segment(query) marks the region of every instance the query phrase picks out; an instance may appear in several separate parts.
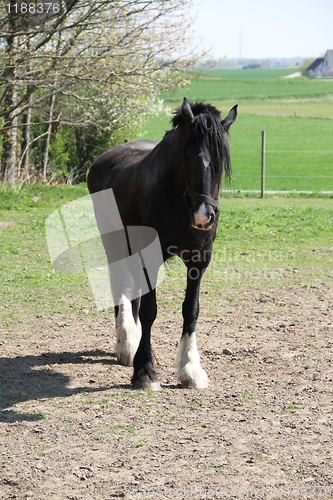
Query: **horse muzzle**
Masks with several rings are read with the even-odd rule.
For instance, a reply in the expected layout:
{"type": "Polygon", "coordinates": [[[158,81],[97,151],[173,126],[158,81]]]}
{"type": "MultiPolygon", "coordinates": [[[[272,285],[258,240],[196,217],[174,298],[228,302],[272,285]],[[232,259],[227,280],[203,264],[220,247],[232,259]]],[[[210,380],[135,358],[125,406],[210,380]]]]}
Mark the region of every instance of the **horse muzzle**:
{"type": "Polygon", "coordinates": [[[202,194],[192,190],[188,185],[184,193],[184,195],[187,207],[190,213],[191,221],[191,225],[194,229],[205,230],[210,230],[215,220],[216,215],[219,210],[219,202],[213,198],[207,195],[202,194]],[[191,201],[190,200],[195,200],[196,208],[193,208],[191,201]],[[198,207],[198,201],[200,204],[198,207]]]}
{"type": "Polygon", "coordinates": [[[205,230],[210,230],[215,220],[215,212],[212,206],[203,202],[196,211],[192,210],[191,217],[191,224],[194,229],[205,230]]]}

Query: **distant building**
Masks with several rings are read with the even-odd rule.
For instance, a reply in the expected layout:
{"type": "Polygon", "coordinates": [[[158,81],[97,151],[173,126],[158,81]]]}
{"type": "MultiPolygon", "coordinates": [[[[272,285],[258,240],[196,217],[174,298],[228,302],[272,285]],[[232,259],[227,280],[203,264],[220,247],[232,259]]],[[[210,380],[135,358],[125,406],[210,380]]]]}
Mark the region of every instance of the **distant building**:
{"type": "Polygon", "coordinates": [[[306,76],[314,78],[316,77],[327,78],[333,78],[333,50],[327,50],[326,54],[325,54],[324,58],[318,58],[310,64],[310,65],[306,70],[306,76]]]}
{"type": "Polygon", "coordinates": [[[255,69],[262,68],[262,65],[258,63],[251,63],[253,64],[244,65],[242,69],[255,69]]]}

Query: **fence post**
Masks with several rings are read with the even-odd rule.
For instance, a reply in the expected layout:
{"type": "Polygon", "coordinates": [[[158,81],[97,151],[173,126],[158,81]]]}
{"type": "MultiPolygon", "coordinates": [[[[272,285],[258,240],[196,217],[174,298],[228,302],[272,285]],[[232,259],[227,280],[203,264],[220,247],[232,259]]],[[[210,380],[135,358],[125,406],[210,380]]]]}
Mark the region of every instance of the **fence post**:
{"type": "Polygon", "coordinates": [[[264,198],[265,192],[265,132],[263,129],[262,134],[262,143],[261,162],[261,198],[264,198]]]}

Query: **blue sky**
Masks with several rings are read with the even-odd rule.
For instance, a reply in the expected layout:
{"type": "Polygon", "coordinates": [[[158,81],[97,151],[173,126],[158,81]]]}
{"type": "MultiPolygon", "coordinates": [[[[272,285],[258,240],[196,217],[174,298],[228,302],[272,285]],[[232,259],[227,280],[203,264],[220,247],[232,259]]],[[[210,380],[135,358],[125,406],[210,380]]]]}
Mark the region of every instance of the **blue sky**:
{"type": "Polygon", "coordinates": [[[240,32],[242,32],[242,57],[249,58],[290,57],[318,57],[328,49],[333,49],[333,0],[198,0],[192,10],[193,15],[197,14],[194,26],[196,37],[202,38],[202,47],[211,48],[215,58],[226,56],[229,58],[240,57],[240,32]]]}

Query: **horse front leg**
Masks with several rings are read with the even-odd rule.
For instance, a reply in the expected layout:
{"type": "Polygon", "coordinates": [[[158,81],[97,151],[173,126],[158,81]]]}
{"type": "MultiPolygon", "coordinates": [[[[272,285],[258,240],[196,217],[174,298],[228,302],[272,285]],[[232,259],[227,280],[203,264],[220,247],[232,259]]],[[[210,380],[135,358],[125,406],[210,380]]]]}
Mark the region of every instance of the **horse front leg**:
{"type": "Polygon", "coordinates": [[[133,364],[134,366],[134,373],[132,379],[133,387],[139,389],[144,389],[159,390],[160,386],[158,376],[153,366],[151,347],[151,342],[150,338],[151,334],[151,328],[157,314],[156,295],[155,288],[148,293],[142,296],[139,313],[139,317],[141,324],[142,334],[139,346],[134,358],[133,364]]]}
{"type": "Polygon", "coordinates": [[[206,267],[202,268],[193,266],[187,270],[187,287],[185,297],[182,308],[183,318],[183,330],[181,340],[178,348],[176,364],[177,372],[177,376],[183,387],[202,389],[208,387],[208,378],[205,371],[201,366],[199,353],[197,349],[196,338],[196,324],[199,312],[199,295],[201,279],[206,267]]]}

